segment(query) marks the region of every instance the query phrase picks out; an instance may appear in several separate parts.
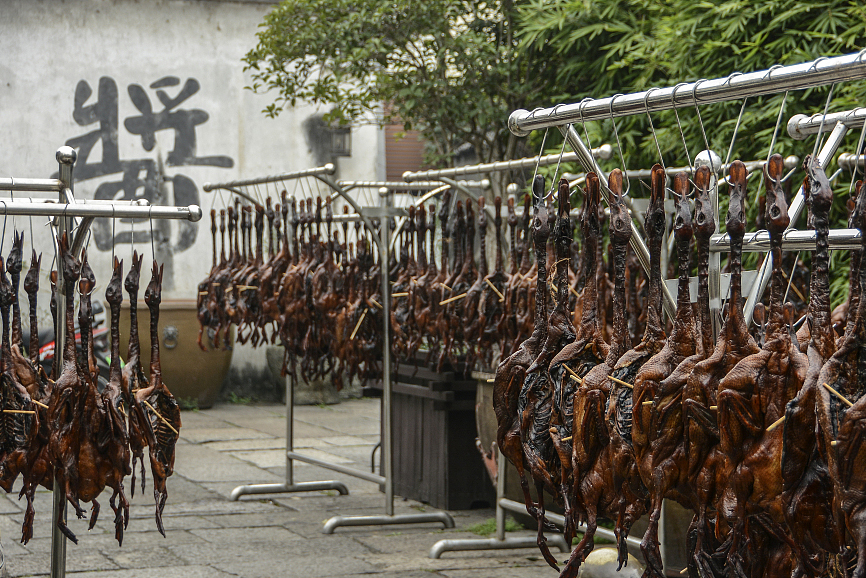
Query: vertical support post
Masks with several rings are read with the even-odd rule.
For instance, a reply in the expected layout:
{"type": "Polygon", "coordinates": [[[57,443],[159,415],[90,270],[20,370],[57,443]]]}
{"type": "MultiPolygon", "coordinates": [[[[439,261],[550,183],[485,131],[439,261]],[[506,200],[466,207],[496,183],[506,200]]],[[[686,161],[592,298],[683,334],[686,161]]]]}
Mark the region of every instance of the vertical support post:
{"type": "MultiPolygon", "coordinates": [[[[286,444],[287,452],[292,452],[293,450],[293,408],[294,396],[293,387],[291,381],[291,376],[288,372],[285,378],[286,394],[286,444]]],[[[286,472],[285,485],[288,487],[293,485],[293,459],[287,454],[286,463],[286,472]]]]}
{"type": "MultiPolygon", "coordinates": [[[[751,323],[754,309],[758,299],[762,296],[771,277],[772,263],[771,253],[767,253],[758,275],[749,291],[744,309],[744,315],[747,326],[751,323]]],[[[842,122],[838,122],[833,129],[828,138],[817,155],[817,159],[822,167],[826,167],[848,132],[848,127],[842,122]]],[[[804,190],[801,185],[792,201],[789,210],[790,223],[789,228],[794,228],[805,204],[804,190]]]]}
{"type": "MultiPolygon", "coordinates": [[[[711,326],[713,335],[713,344],[717,342],[721,327],[721,289],[720,252],[710,252],[708,264],[708,285],[711,326]]],[[[722,174],[721,160],[719,157],[719,163],[715,163],[717,155],[710,153],[713,158],[713,165],[708,165],[714,171],[711,177],[710,200],[713,207],[713,216],[716,233],[720,232],[719,197],[719,178],[722,174]]]]}
{"type": "Polygon", "coordinates": [[[500,541],[505,541],[506,528],[505,509],[501,506],[501,501],[505,496],[505,466],[506,458],[497,447],[496,451],[497,463],[496,496],[496,539],[500,541]]]}
{"type": "MultiPolygon", "coordinates": [[[[385,491],[385,512],[389,517],[394,515],[393,491],[392,412],[391,356],[390,327],[390,286],[389,267],[390,215],[385,214],[380,219],[380,266],[381,274],[383,325],[383,370],[382,445],[381,461],[382,460],[385,491]]],[[[388,188],[379,188],[381,205],[386,208],[391,208],[392,194],[388,188]]]]}
{"type": "MultiPolygon", "coordinates": [[[[59,518],[66,522],[66,501],[64,492],[55,478],[53,486],[53,510],[51,540],[51,578],[64,578],[66,574],[66,538],[60,531],[57,525],[59,518]]],[[[55,328],[55,347],[54,351],[55,361],[54,380],[59,376],[62,356],[65,345],[65,320],[66,300],[74,297],[65,295],[65,286],[63,278],[63,269],[58,253],[57,270],[57,289],[56,293],[57,309],[57,318],[55,328]]],[[[68,202],[67,193],[73,191],[73,166],[77,158],[77,152],[69,146],[59,147],[56,153],[56,159],[59,164],[59,178],[64,186],[59,195],[59,202],[64,204],[68,202]]],[[[57,235],[68,232],[68,223],[66,217],[58,217],[57,235]]]]}

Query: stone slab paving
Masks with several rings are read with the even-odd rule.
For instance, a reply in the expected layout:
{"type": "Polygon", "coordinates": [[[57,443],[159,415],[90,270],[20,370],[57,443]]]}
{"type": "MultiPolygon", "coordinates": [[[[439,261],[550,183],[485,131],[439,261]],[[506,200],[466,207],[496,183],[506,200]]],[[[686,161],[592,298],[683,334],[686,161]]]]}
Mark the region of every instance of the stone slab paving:
{"type": "MultiPolygon", "coordinates": [[[[427,557],[430,547],[440,539],[478,537],[465,529],[494,517],[493,509],[451,512],[458,528],[443,531],[439,524],[340,528],[332,536],[321,533],[323,523],[333,515],[384,514],[384,498],[376,484],[307,464],[295,463],[295,481],[338,480],[349,486],[350,496],[339,496],[336,491],[244,497],[236,503],[227,498],[238,484],[277,483],[284,481],[285,407],[274,404],[222,404],[208,410],[184,413],[174,475],[168,481],[169,496],[164,515],[166,538],[156,531],[150,471],[147,467],[147,486],[142,493],[139,474],[134,498],[130,497],[131,480],[126,479],[126,494],[131,498],[130,519],[122,544],[118,547],[108,493],[97,499],[103,508],[93,530],[87,531],[88,520],[70,519],[69,526],[79,539],[79,545],[68,544],[67,575],[82,578],[186,578],[239,576],[251,578],[292,577],[304,578],[373,576],[385,578],[417,578],[435,576],[452,578],[556,576],[534,549],[448,553],[436,561],[427,557]]],[[[294,429],[298,447],[305,453],[369,471],[371,450],[378,441],[380,401],[360,398],[332,406],[296,407],[294,429]]],[[[6,562],[0,576],[46,576],[50,574],[51,493],[43,490],[36,493],[34,537],[26,546],[19,543],[24,504],[16,499],[20,481],[9,495],[0,495],[0,535],[6,562]]],[[[397,497],[394,508],[397,514],[433,510],[429,506],[397,497]]]]}

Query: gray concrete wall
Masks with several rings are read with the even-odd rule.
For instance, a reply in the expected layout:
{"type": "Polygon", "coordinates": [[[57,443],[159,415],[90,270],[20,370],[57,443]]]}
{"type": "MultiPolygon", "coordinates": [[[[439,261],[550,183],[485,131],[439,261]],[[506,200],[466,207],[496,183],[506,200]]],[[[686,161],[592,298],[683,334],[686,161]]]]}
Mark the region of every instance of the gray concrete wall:
{"type": "MultiPolygon", "coordinates": [[[[54,152],[65,143],[78,148],[75,195],[84,198],[144,198],[159,204],[199,204],[207,211],[214,205],[213,195],[202,192],[202,184],[310,168],[315,161],[302,125],[319,110],[303,105],[271,120],[260,112],[272,99],[244,89],[251,77],[243,72],[242,56],[256,44],[255,34],[270,6],[264,2],[133,0],[1,0],[0,13],[0,177],[50,177],[57,169],[54,152]]],[[[163,299],[195,299],[196,285],[210,270],[212,253],[208,217],[198,225],[176,222],[154,223],[153,237],[148,223],[96,222],[88,252],[102,293],[109,275],[112,250],[127,261],[133,246],[150,262],[154,245],[157,259],[166,265],[163,299]]],[[[369,125],[353,129],[352,156],[337,159],[338,179],[373,180],[385,176],[381,131],[369,125]]],[[[264,350],[236,349],[232,369],[237,379],[255,379],[267,371],[264,350]]],[[[47,274],[53,253],[43,222],[33,222],[35,249],[44,253],[42,287],[48,288],[47,274]]],[[[26,252],[30,249],[30,220],[18,218],[14,225],[27,231],[26,252]]],[[[13,219],[8,220],[2,252],[8,251],[13,219]]],[[[46,321],[48,298],[45,292],[39,304],[46,321]]]]}

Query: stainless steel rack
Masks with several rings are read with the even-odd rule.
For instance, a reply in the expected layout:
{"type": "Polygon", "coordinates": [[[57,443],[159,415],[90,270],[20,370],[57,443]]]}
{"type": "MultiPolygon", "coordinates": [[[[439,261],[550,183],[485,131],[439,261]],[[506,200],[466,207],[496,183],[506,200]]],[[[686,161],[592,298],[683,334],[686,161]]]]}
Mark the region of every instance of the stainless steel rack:
{"type": "MultiPolygon", "coordinates": [[[[293,461],[304,462],[378,484],[384,488],[385,498],[384,515],[363,515],[335,516],[326,521],[323,528],[324,533],[333,533],[337,527],[428,523],[441,523],[447,528],[454,527],[454,521],[447,512],[422,512],[410,514],[394,514],[392,403],[392,390],[390,332],[390,310],[391,306],[389,268],[382,265],[381,273],[383,328],[383,349],[382,353],[383,383],[381,459],[383,475],[344,466],[297,453],[293,447],[293,408],[294,394],[290,377],[286,376],[286,480],[281,484],[249,484],[236,487],[229,496],[234,500],[246,495],[306,492],[333,489],[346,496],[348,489],[342,482],[334,480],[307,482],[294,482],[293,461]]],[[[393,207],[392,189],[379,187],[381,206],[361,207],[333,177],[335,170],[331,164],[320,167],[248,180],[204,185],[204,191],[226,190],[258,204],[252,196],[241,190],[241,187],[280,182],[309,177],[319,180],[349,204],[356,212],[346,218],[360,221],[366,226],[379,250],[380,263],[387,264],[390,259],[390,229],[391,217],[405,216],[405,211],[393,207]],[[378,236],[372,222],[374,218],[380,220],[378,236]]]]}
{"type": "MultiPolygon", "coordinates": [[[[641,92],[554,106],[531,111],[517,110],[510,115],[507,126],[516,136],[527,136],[532,130],[555,127],[563,134],[585,171],[593,171],[599,176],[605,201],[609,204],[609,192],[606,179],[593,154],[582,141],[573,124],[662,111],[826,85],[834,83],[866,78],[865,51],[834,58],[821,57],[813,61],[791,66],[774,66],[767,70],[746,74],[735,72],[724,78],[686,83],[667,88],[653,88],[641,92]]],[[[817,155],[819,162],[826,168],[850,128],[863,126],[866,116],[866,108],[825,115],[795,116],[788,123],[788,134],[799,141],[815,134],[829,134],[817,155]]],[[[721,293],[720,252],[728,248],[727,235],[715,235],[711,241],[709,285],[714,338],[718,336],[721,318],[721,293]]],[[[746,319],[749,323],[756,303],[770,278],[771,259],[766,257],[749,292],[745,308],[746,319]]],[[[791,229],[785,235],[783,249],[800,250],[815,250],[814,231],[798,231],[791,229]]],[[[837,230],[830,232],[830,248],[854,248],[859,235],[857,231],[837,230]]],[[[768,235],[760,231],[745,236],[743,251],[767,251],[768,235]]],[[[646,272],[650,268],[645,242],[639,235],[633,234],[632,247],[646,272]]],[[[718,177],[723,165],[705,162],[716,175],[712,193],[717,231],[719,226],[718,201],[718,177]]],[[[788,209],[793,226],[805,203],[801,186],[788,209]]],[[[675,301],[663,283],[665,311],[672,317],[675,301]]],[[[859,162],[859,156],[847,161],[851,165],[859,162]]],[[[504,533],[497,531],[497,538],[504,538],[504,533]]],[[[465,549],[477,547],[467,545],[465,549]]]]}
{"type": "MultiPolygon", "coordinates": [[[[72,234],[73,219],[81,218],[70,245],[72,253],[76,255],[81,251],[90,226],[95,217],[115,218],[178,219],[196,222],[202,218],[202,210],[197,204],[185,207],[153,206],[146,202],[92,201],[75,199],[73,195],[73,166],[77,158],[76,150],[64,145],[57,150],[56,159],[59,164],[59,179],[8,178],[0,179],[0,190],[5,191],[58,193],[57,202],[48,202],[44,199],[34,199],[0,200],[0,215],[37,216],[53,216],[52,234],[59,236],[65,233],[72,234]]],[[[66,538],[53,522],[51,537],[51,578],[63,578],[66,574],[66,538]]],[[[54,483],[52,520],[66,519],[66,502],[65,495],[59,484],[54,483]]],[[[65,291],[62,267],[57,266],[57,307],[59,312],[65,309],[68,296],[65,291]]],[[[57,317],[55,328],[55,351],[63,351],[65,336],[63,315],[57,317]]]]}

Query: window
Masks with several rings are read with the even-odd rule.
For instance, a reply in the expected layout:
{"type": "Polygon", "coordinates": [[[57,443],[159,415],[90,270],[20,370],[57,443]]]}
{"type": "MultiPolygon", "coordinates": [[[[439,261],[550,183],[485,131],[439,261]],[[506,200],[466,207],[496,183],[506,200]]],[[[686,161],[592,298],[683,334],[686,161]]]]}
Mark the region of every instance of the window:
{"type": "Polygon", "coordinates": [[[331,154],[334,156],[338,156],[351,157],[351,127],[330,127],[331,141],[331,154]]]}

